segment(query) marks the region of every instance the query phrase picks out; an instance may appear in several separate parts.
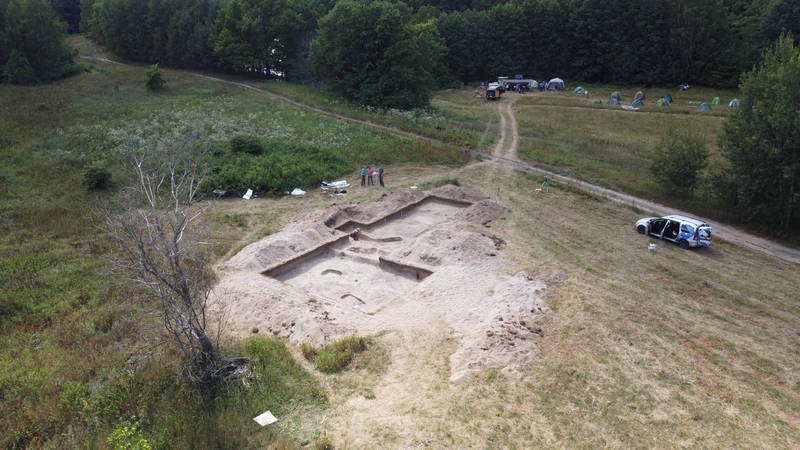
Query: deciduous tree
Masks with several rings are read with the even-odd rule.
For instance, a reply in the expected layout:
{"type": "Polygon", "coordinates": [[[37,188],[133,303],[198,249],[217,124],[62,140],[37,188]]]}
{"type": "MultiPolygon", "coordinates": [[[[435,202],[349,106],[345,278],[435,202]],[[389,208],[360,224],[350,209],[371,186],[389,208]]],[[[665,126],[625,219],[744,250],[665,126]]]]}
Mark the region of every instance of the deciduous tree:
{"type": "Polygon", "coordinates": [[[312,44],[311,58],[315,68],[340,95],[364,105],[407,109],[428,105],[431,90],[435,87],[432,72],[436,62],[436,56],[425,44],[432,39],[429,34],[413,29],[410,9],[403,2],[392,3],[384,1],[369,2],[363,1],[344,0],[337,3],[331,12],[320,20],[318,37],[312,44]]]}
{"type": "Polygon", "coordinates": [[[777,42],[774,47],[766,52],[763,62],[743,77],[741,85],[742,105],[727,124],[721,141],[722,147],[731,164],[729,174],[736,188],[736,195],[729,206],[735,209],[743,219],[758,224],[772,226],[774,231],[785,234],[797,229],[799,216],[800,192],[800,98],[800,50],[790,36],[784,35],[777,42]]]}

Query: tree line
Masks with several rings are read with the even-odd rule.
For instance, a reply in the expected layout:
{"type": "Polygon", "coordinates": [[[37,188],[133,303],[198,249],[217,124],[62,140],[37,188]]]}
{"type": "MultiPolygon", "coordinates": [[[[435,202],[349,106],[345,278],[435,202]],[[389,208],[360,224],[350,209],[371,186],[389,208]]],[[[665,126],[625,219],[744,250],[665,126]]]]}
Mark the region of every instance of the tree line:
{"type": "MultiPolygon", "coordinates": [[[[66,68],[63,32],[82,32],[126,59],[167,66],[253,74],[306,81],[316,79],[333,80],[343,92],[352,92],[353,85],[343,90],[329,56],[311,57],[311,43],[316,37],[318,52],[331,51],[334,44],[342,47],[342,64],[363,75],[347,77],[359,81],[369,71],[402,72],[401,64],[418,73],[404,77],[406,82],[417,85],[407,93],[462,82],[483,81],[519,72],[534,77],[558,76],[586,81],[652,85],[685,83],[734,88],[741,73],[749,69],[759,60],[764,49],[785,31],[800,37],[800,4],[795,0],[540,0],[410,0],[406,1],[334,0],[54,0],[29,0],[0,0],[0,23],[8,23],[0,34],[0,62],[4,68],[16,49],[10,72],[35,73],[31,81],[43,81],[61,76],[66,68]],[[28,48],[47,45],[57,57],[40,58],[55,61],[44,68],[28,48]],[[402,44],[379,41],[358,44],[352,40],[365,40],[352,34],[356,28],[364,35],[399,40],[402,44]],[[390,52],[403,53],[390,67],[376,63],[390,52]],[[391,31],[372,19],[378,16],[392,18],[391,31]],[[325,23],[335,23],[343,32],[325,34],[325,23]],[[63,24],[51,17],[55,11],[63,24]],[[349,5],[336,9],[337,2],[349,5]]],[[[402,83],[379,80],[374,87],[375,95],[358,95],[353,99],[380,106],[424,105],[426,94],[397,102],[378,94],[402,83]]],[[[4,76],[8,80],[22,82],[20,77],[4,76]]]]}

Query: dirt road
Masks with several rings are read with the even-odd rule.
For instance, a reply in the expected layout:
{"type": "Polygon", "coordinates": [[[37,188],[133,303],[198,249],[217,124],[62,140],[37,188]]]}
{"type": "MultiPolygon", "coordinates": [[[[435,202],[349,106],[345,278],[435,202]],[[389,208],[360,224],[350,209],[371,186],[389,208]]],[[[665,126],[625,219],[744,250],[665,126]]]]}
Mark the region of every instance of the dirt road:
{"type": "Polygon", "coordinates": [[[491,150],[491,154],[510,159],[517,159],[517,151],[519,135],[518,134],[518,128],[516,118],[513,112],[513,104],[520,98],[516,95],[511,95],[497,102],[497,109],[500,116],[500,135],[498,140],[491,150]]]}
{"type": "MultiPolygon", "coordinates": [[[[519,97],[515,94],[509,95],[505,101],[498,102],[498,114],[500,114],[500,137],[489,153],[474,150],[394,127],[349,117],[296,101],[288,97],[261,89],[247,83],[232,81],[193,72],[186,72],[200,78],[228,84],[251,90],[267,97],[304,109],[345,121],[380,130],[399,136],[414,139],[424,140],[440,145],[455,147],[468,151],[485,161],[502,166],[548,177],[553,180],[565,183],[615,202],[626,204],[660,215],[671,214],[694,215],[662,204],[626,194],[559,174],[531,163],[518,160],[517,153],[519,135],[517,122],[513,110],[513,104],[519,97]]],[[[716,237],[738,244],[745,247],[795,263],[800,264],[800,250],[791,248],[767,239],[756,236],[731,226],[712,221],[716,237]]],[[[112,64],[121,64],[115,61],[104,58],[83,57],[87,59],[112,64]]]]}

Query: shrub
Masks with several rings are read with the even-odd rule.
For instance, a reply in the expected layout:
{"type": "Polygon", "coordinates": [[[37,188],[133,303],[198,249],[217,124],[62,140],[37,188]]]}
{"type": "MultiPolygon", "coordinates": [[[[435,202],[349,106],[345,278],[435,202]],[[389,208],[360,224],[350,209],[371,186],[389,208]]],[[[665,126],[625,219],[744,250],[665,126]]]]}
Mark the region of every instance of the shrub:
{"type": "Polygon", "coordinates": [[[60,396],[60,401],[63,408],[73,414],[81,414],[89,409],[89,390],[85,383],[74,381],[72,382],[67,382],[64,386],[60,396]]]}
{"type": "Polygon", "coordinates": [[[705,139],[699,135],[671,128],[664,135],[656,149],[656,155],[651,170],[656,179],[666,184],[669,190],[682,194],[689,194],[698,182],[700,172],[706,168],[709,153],[705,139]]]}
{"type": "Polygon", "coordinates": [[[105,190],[109,188],[111,183],[111,173],[105,166],[99,163],[93,163],[85,168],[83,172],[82,182],[85,187],[90,190],[97,191],[105,190]]]}
{"type": "Polygon", "coordinates": [[[154,91],[159,90],[163,88],[166,82],[160,69],[157,63],[149,67],[146,73],[146,86],[149,90],[154,91]]]}
{"type": "Polygon", "coordinates": [[[264,154],[256,155],[246,152],[234,151],[231,141],[231,151],[214,155],[211,165],[211,172],[204,187],[206,191],[221,189],[231,192],[243,192],[250,188],[262,193],[279,193],[291,190],[296,187],[309,187],[317,184],[322,180],[330,180],[350,171],[353,167],[348,161],[347,154],[334,149],[276,141],[270,141],[263,144],[264,154]]]}
{"type": "Polygon", "coordinates": [[[235,153],[244,153],[254,155],[260,155],[264,153],[264,146],[255,136],[239,135],[231,139],[230,144],[231,151],[235,153]]]}
{"type": "Polygon", "coordinates": [[[15,49],[11,53],[5,66],[3,73],[3,78],[11,83],[20,84],[34,84],[37,80],[35,71],[24,54],[19,52],[15,49]]]}
{"type": "Polygon", "coordinates": [[[303,344],[301,350],[306,358],[313,361],[316,368],[322,372],[330,373],[340,371],[347,367],[352,360],[356,353],[363,352],[371,342],[371,338],[352,336],[340,340],[327,346],[317,350],[308,344],[303,344]]]}
{"type": "Polygon", "coordinates": [[[152,446],[143,435],[140,429],[138,421],[126,421],[119,422],[107,439],[107,443],[115,450],[151,450],[152,446]]]}

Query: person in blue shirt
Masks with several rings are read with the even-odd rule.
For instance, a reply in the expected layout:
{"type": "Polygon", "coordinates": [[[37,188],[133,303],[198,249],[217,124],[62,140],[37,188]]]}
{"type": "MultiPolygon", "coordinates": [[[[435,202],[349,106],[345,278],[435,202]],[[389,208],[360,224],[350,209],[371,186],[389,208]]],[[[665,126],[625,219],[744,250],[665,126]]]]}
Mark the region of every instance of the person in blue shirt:
{"type": "Polygon", "coordinates": [[[361,185],[364,186],[366,185],[366,175],[367,171],[365,167],[362,167],[361,172],[361,185]]]}

